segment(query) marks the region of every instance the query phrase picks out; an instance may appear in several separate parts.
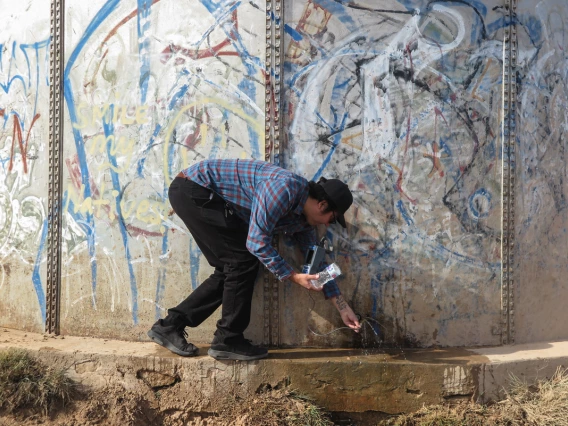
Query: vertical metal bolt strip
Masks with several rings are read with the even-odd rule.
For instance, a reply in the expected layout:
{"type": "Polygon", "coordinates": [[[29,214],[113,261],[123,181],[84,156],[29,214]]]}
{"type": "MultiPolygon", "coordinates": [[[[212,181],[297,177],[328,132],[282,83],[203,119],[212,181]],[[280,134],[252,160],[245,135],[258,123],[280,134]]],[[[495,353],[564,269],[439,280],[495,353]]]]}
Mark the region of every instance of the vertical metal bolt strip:
{"type": "Polygon", "coordinates": [[[47,272],[46,310],[46,332],[52,334],[59,334],[59,318],[61,271],[61,230],[62,224],[61,197],[63,134],[63,83],[64,49],[63,37],[64,31],[64,0],[52,0],[51,5],[50,83],[51,84],[50,97],[49,157],[48,221],[47,272]]]}
{"type": "Polygon", "coordinates": [[[513,272],[514,262],[515,227],[515,182],[516,168],[515,157],[517,102],[517,46],[516,13],[517,0],[508,0],[507,8],[509,25],[505,28],[503,78],[503,193],[502,206],[503,210],[502,227],[503,231],[502,248],[502,344],[513,344],[515,340],[514,315],[514,276],[513,272]]]}
{"type": "MultiPolygon", "coordinates": [[[[281,121],[280,112],[281,72],[282,71],[281,58],[281,43],[282,37],[281,16],[283,8],[282,0],[266,0],[266,67],[265,88],[266,92],[265,107],[266,114],[265,119],[265,161],[271,161],[276,165],[281,165],[280,158],[280,125],[281,121]]],[[[265,268],[264,275],[264,342],[273,346],[278,346],[280,338],[279,323],[279,312],[280,282],[265,268]]],[[[274,247],[278,247],[279,241],[276,235],[272,242],[274,247]]]]}
{"type": "MultiPolygon", "coordinates": [[[[270,72],[271,63],[271,53],[272,23],[271,14],[272,4],[271,0],[266,0],[266,35],[265,58],[265,146],[265,161],[270,161],[271,157],[271,137],[272,119],[271,108],[272,96],[270,72]]],[[[263,289],[264,301],[264,330],[263,341],[265,345],[270,345],[270,314],[271,274],[265,267],[263,279],[264,283],[263,289]]]]}
{"type": "MultiPolygon", "coordinates": [[[[273,125],[272,133],[273,139],[273,163],[279,166],[281,165],[280,156],[280,131],[281,127],[280,106],[281,77],[282,67],[281,63],[282,39],[282,31],[281,26],[282,20],[283,4],[283,0],[275,0],[274,17],[272,28],[274,47],[274,63],[273,67],[274,72],[273,81],[273,88],[274,92],[272,105],[273,125]]],[[[273,275],[272,284],[272,345],[276,346],[280,346],[280,330],[279,323],[280,315],[279,310],[280,300],[280,283],[273,275]]],[[[274,237],[274,247],[279,247],[279,240],[277,236],[274,237]]]]}

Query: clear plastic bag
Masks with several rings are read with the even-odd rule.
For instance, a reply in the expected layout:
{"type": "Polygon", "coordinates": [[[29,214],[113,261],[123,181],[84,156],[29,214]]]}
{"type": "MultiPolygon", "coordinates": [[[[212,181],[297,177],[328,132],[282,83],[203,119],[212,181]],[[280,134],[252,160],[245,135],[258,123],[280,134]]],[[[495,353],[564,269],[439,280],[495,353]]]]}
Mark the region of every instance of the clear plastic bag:
{"type": "Polygon", "coordinates": [[[331,280],[341,275],[341,271],[338,265],[333,263],[326,268],[318,274],[318,280],[310,280],[311,285],[316,288],[321,288],[325,284],[331,280]]]}

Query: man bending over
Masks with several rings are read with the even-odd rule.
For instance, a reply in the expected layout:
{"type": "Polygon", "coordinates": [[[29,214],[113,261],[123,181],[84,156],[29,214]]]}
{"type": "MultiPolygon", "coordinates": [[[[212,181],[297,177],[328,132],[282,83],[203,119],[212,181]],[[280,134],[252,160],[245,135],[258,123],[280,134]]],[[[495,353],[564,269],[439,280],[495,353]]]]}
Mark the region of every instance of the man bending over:
{"type": "MultiPolygon", "coordinates": [[[[198,349],[186,340],[185,327],[197,327],[222,305],[222,312],[208,354],[216,359],[255,360],[267,357],[267,349],[252,345],[242,334],[249,324],[253,291],[260,262],[281,281],[289,280],[307,289],[317,291],[309,282],[318,276],[297,272],[282,258],[271,244],[273,233],[284,232],[296,238],[304,252],[316,242],[315,226],[339,223],[345,228],[344,212],[352,205],[353,197],[346,184],[336,179],[322,179],[316,183],[262,160],[203,160],[180,172],[170,185],[169,200],[174,210],[186,225],[214,272],[179,305],[168,310],[167,316],[154,324],[148,334],[155,342],[182,356],[197,356],[198,349]]],[[[334,280],[323,286],[324,296],[335,304],[345,325],[357,331],[360,327],[357,317],[343,298],[334,280]]]]}

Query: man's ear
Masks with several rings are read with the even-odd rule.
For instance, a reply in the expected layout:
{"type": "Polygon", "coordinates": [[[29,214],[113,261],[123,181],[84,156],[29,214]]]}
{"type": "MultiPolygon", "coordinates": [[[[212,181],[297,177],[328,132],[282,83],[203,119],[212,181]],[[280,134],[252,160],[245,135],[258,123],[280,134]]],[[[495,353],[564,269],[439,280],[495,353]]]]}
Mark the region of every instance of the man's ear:
{"type": "Polygon", "coordinates": [[[320,210],[320,212],[324,212],[327,209],[328,205],[327,201],[323,200],[319,202],[318,201],[318,206],[320,210]]]}

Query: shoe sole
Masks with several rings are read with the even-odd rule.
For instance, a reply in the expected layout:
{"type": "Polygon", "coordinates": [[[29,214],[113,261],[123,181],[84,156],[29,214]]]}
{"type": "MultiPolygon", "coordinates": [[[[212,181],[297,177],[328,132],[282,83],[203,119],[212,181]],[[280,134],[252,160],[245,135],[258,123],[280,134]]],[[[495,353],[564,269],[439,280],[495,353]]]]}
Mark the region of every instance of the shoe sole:
{"type": "Polygon", "coordinates": [[[267,357],[268,353],[257,355],[248,356],[231,352],[214,350],[209,348],[208,355],[218,360],[233,360],[248,361],[262,359],[267,357]]]}
{"type": "Polygon", "coordinates": [[[195,356],[199,353],[197,348],[194,352],[184,352],[179,349],[166,339],[161,336],[157,333],[152,330],[148,330],[147,334],[154,342],[166,348],[172,352],[178,355],[186,357],[195,356]]]}

